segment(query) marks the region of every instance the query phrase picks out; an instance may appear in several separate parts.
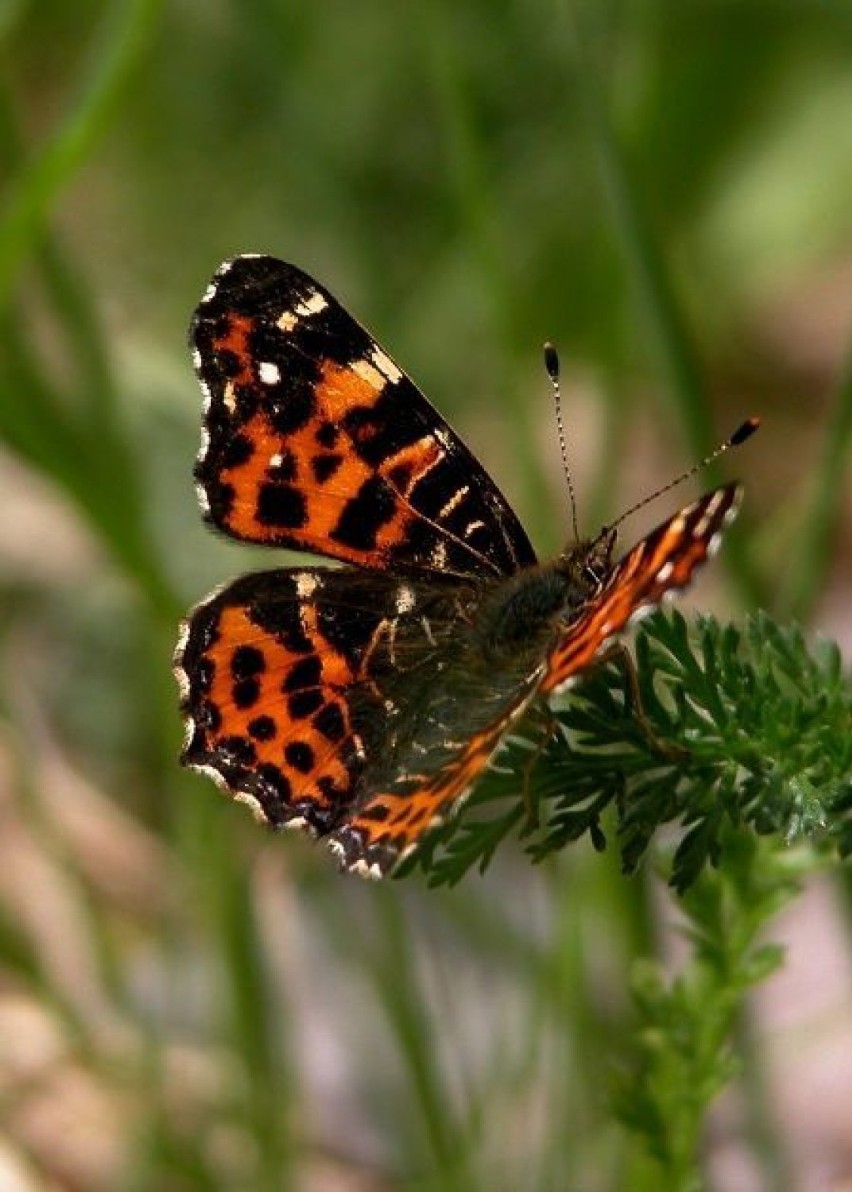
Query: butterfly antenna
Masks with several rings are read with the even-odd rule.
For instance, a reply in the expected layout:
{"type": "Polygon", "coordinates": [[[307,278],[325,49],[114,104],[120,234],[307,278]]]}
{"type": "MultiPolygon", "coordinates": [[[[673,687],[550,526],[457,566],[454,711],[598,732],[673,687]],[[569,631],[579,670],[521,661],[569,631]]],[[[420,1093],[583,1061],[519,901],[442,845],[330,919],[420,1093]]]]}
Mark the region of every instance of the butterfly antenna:
{"type": "Polygon", "coordinates": [[[758,429],[761,420],[757,417],[749,417],[737,429],[704,458],[663,486],[633,505],[618,517],[616,521],[606,528],[605,533],[613,530],[631,515],[682,483],[732,448],[740,445],[748,440],[758,429]]]}
{"type": "Polygon", "coordinates": [[[570,500],[573,529],[576,542],[580,542],[577,517],[576,498],[572,476],[569,464],[562,412],[562,403],[560,383],[560,370],[558,353],[554,345],[549,341],[544,344],[544,363],[553,389],[558,436],[564,472],[567,482],[570,500]]]}

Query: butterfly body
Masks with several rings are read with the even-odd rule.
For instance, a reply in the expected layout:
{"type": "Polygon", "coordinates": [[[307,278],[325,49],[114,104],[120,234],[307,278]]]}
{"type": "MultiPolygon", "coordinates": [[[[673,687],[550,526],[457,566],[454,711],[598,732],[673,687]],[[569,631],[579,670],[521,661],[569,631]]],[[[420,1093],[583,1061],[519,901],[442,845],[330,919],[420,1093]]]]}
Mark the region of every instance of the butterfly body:
{"type": "Polygon", "coordinates": [[[686,584],[737,509],[738,488],[719,488],[670,518],[614,564],[615,532],[605,529],[594,541],[569,545],[552,563],[540,564],[515,514],[481,466],[399,368],[324,288],[294,267],[267,257],[239,257],[220,268],[192,321],[191,338],[205,401],[204,434],[196,472],[202,506],[213,526],[243,540],[320,553],[347,566],[286,568],[241,577],[204,600],[189,614],[174,659],[187,727],[183,762],[205,772],[274,827],[297,826],[327,838],[345,868],[372,876],[385,874],[460,800],[533,698],[559,690],[588,669],[635,616],[686,584]]]}

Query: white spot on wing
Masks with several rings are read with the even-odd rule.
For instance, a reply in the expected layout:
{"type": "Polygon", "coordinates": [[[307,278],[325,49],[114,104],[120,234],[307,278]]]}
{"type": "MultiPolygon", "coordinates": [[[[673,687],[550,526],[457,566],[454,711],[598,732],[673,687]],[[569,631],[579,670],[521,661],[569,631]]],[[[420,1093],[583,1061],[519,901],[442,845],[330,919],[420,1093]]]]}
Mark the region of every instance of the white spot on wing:
{"type": "Polygon", "coordinates": [[[416,601],[416,597],[412,588],[408,585],[404,585],[398,590],[396,602],[396,611],[401,614],[409,612],[415,605],[416,601]]]}
{"type": "Polygon", "coordinates": [[[285,310],[276,321],[276,326],[282,331],[288,334],[293,331],[298,322],[298,318],[292,310],[285,310]]]}
{"type": "Polygon", "coordinates": [[[293,831],[312,831],[312,828],[304,816],[294,816],[283,823],[284,830],[293,831]]]}
{"type": "Polygon", "coordinates": [[[350,867],[351,871],[359,876],[373,880],[380,880],[382,877],[382,871],[378,863],[369,863],[363,858],[359,858],[350,867]]]}
{"type": "Polygon", "coordinates": [[[443,569],[446,564],[447,552],[446,545],[443,541],[439,541],[434,548],[430,557],[430,563],[437,569],[443,569]]]}
{"type": "Polygon", "coordinates": [[[374,366],[390,383],[395,384],[401,380],[403,375],[401,371],[387,355],[376,345],[372,352],[371,359],[374,366]]]}
{"type": "Polygon", "coordinates": [[[666,583],[670,576],[674,570],[674,565],[672,561],[667,561],[660,569],[657,574],[656,578],[658,583],[666,583]]]}
{"type": "Polygon", "coordinates": [[[299,318],[308,318],[323,311],[328,305],[326,298],[318,291],[314,289],[304,301],[295,306],[294,311],[299,318]]]}
{"type": "Polygon", "coordinates": [[[210,515],[210,506],[208,497],[205,489],[201,483],[197,482],[195,486],[198,503],[203,516],[210,515]]]}
{"type": "Polygon", "coordinates": [[[470,490],[469,485],[464,485],[455,492],[440,510],[438,516],[439,520],[444,518],[450,514],[464,499],[470,490]]]}
{"type": "MultiPolygon", "coordinates": [[[[183,659],[190,631],[189,619],[185,619],[181,623],[173,657],[173,672],[178,683],[181,701],[185,701],[190,693],[190,686],[189,679],[183,666],[183,659]]],[[[194,723],[190,727],[194,727],[194,723]]]]}
{"type": "Polygon", "coordinates": [[[258,375],[261,382],[265,385],[274,385],[280,382],[281,377],[279,368],[274,362],[268,361],[262,361],[258,367],[258,375]]]}
{"type": "Polygon", "coordinates": [[[315,574],[308,572],[303,572],[296,575],[296,590],[297,594],[301,600],[306,601],[310,599],[316,590],[321,587],[321,581],[315,574]]]}
{"type": "Polygon", "coordinates": [[[706,535],[707,531],[713,520],[712,511],[709,506],[693,529],[693,538],[697,540],[702,540],[706,535]]]}
{"type": "MultiPolygon", "coordinates": [[[[233,790],[235,802],[244,803],[257,821],[258,819],[261,823],[266,822],[266,816],[263,812],[260,802],[256,800],[254,795],[250,795],[247,790],[233,790]]],[[[228,783],[224,782],[219,784],[228,790],[228,783]]]]}
{"type": "Polygon", "coordinates": [[[385,381],[379,371],[366,359],[361,358],[352,362],[350,365],[351,370],[369,385],[374,390],[379,391],[384,387],[385,381]]]}

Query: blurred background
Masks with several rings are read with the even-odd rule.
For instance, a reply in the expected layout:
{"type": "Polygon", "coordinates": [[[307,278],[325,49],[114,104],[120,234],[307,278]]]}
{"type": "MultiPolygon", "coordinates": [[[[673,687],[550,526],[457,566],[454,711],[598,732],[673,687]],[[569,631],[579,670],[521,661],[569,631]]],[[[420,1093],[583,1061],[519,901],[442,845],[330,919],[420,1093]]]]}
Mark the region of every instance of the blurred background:
{"type": "MultiPolygon", "coordinates": [[[[278,559],[216,538],[202,526],[191,481],[201,406],[185,343],[189,316],[219,260],[242,251],[272,252],[313,273],[365,322],[468,441],[514,504],[542,555],[569,537],[568,501],[540,344],[548,337],[561,347],[570,452],[586,531],[688,466],[749,413],[763,415],[762,433],[718,471],[747,482],[744,524],[685,604],[730,616],[761,606],[850,644],[849,331],[852,321],[852,10],[842,0],[467,0],[429,5],[142,0],[0,1],[0,1017],[0,1186],[4,1189],[307,1189],[313,1192],[445,1188],[612,1189],[654,1187],[643,1159],[606,1111],[607,1069],[619,1063],[632,1021],[626,979],[636,956],[668,956],[675,908],[653,875],[622,879],[614,850],[597,856],[586,842],[537,870],[507,848],[484,878],[430,893],[419,877],[378,888],[338,876],[322,847],[266,834],[206,781],[177,767],[181,730],[169,661],[181,613],[217,582],[278,559]]],[[[720,1100],[705,1141],[708,1185],[729,1189],[849,1187],[852,1180],[852,1035],[849,890],[813,883],[773,932],[788,945],[787,964],[754,1001],[753,1079],[720,1100]]]]}

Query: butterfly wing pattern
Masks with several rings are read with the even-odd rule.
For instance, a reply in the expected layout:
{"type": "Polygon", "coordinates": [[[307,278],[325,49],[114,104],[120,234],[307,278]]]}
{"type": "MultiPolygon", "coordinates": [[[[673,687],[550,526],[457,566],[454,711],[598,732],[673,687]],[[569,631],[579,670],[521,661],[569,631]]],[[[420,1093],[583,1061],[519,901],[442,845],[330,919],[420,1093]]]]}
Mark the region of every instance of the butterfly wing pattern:
{"type": "Polygon", "coordinates": [[[540,687],[541,695],[563,690],[598,658],[617,636],[666,599],[688,586],[694,571],[718,550],[722,533],[738,514],[743,489],[737,484],[729,484],[708,493],[656,528],[627,553],[607,574],[600,589],[559,637],[548,657],[547,670],[540,687]]]}
{"type": "Polygon", "coordinates": [[[245,541],[308,551],[368,568],[412,574],[503,575],[535,562],[534,551],[514,512],[479,463],[409,379],[328,291],[292,265],[264,256],[242,256],[221,265],[192,320],[191,333],[196,368],[205,398],[205,440],[195,469],[202,503],[213,525],[245,541]]]}
{"type": "Polygon", "coordinates": [[[186,725],[183,763],[206,773],[273,827],[297,827],[326,838],[345,869],[377,878],[390,871],[461,800],[532,698],[558,691],[584,672],[637,615],[687,584],[737,510],[739,488],[718,488],[668,520],[600,574],[561,559],[541,567],[517,517],[482,467],[400,369],[322,286],[295,267],[265,256],[243,256],[219,268],[193,319],[190,336],[205,404],[203,441],[196,468],[200,501],[210,523],[237,539],[322,554],[350,566],[286,568],[247,575],[219,589],[192,610],[183,624],[174,660],[186,725]]]}

